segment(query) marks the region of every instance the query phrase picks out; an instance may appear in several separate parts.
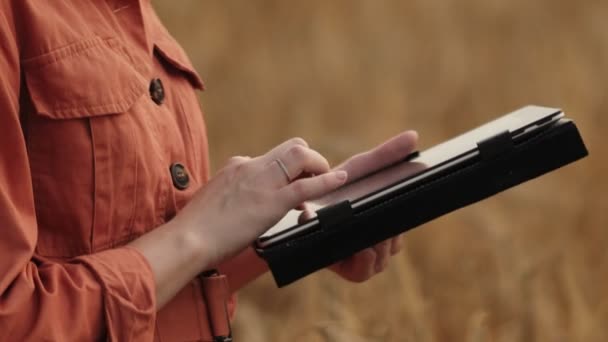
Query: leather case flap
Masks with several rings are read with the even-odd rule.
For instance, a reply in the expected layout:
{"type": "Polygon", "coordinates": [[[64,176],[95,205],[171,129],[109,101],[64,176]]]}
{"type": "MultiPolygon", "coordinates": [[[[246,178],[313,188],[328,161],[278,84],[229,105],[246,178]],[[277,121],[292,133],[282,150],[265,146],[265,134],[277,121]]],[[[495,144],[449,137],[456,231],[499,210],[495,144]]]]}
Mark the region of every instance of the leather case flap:
{"type": "Polygon", "coordinates": [[[349,203],[341,203],[319,211],[320,224],[318,228],[263,249],[257,251],[267,261],[278,287],[287,285],[317,270],[321,269],[388,238],[399,234],[452,211],[478,201],[579,159],[587,155],[587,151],[574,123],[569,121],[544,131],[522,142],[514,142],[507,131],[479,143],[479,155],[457,166],[413,186],[395,192],[364,207],[357,207],[354,211],[349,203]]]}

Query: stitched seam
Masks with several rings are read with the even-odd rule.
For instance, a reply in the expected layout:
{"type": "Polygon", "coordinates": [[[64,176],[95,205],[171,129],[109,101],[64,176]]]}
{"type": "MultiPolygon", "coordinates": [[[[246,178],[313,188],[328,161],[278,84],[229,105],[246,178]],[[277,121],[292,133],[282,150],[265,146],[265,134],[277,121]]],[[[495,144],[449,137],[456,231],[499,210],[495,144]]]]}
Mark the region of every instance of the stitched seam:
{"type": "MultiPolygon", "coordinates": [[[[37,169],[37,162],[36,153],[34,153],[36,145],[34,140],[30,142],[29,147],[28,153],[30,166],[30,171],[32,182],[32,188],[34,200],[34,207],[36,212],[40,206],[40,196],[36,196],[37,193],[39,193],[40,186],[40,182],[39,177],[37,172],[33,172],[37,169]]],[[[40,236],[40,231],[38,226],[37,232],[36,236],[37,240],[36,247],[36,251],[41,255],[45,255],[39,250],[40,244],[39,245],[40,236]]],[[[38,221],[36,218],[36,224],[38,225],[38,221]]],[[[54,247],[49,248],[53,249],[54,247]]]]}
{"type": "MultiPolygon", "coordinates": [[[[191,120],[190,116],[186,113],[182,98],[183,97],[177,97],[176,99],[178,110],[176,110],[177,114],[181,116],[187,130],[187,134],[188,146],[181,145],[184,147],[184,155],[187,155],[188,150],[187,146],[194,147],[192,146],[196,146],[194,142],[194,136],[192,128],[191,120]]],[[[203,165],[202,159],[200,156],[201,151],[197,149],[191,148],[190,151],[192,155],[194,163],[198,167],[203,165]]],[[[191,175],[194,180],[198,181],[199,172],[193,172],[191,175]]],[[[196,170],[193,164],[193,171],[196,170]]],[[[198,183],[202,184],[202,180],[198,183]]]]}
{"type": "Polygon", "coordinates": [[[97,219],[98,209],[97,197],[99,189],[98,188],[97,165],[97,155],[95,145],[96,141],[95,136],[93,133],[93,129],[92,124],[90,120],[88,120],[88,124],[90,132],[91,138],[92,159],[93,175],[93,209],[91,226],[90,235],[90,253],[96,249],[94,244],[95,242],[96,223],[97,219]]]}
{"type": "MultiPolygon", "coordinates": [[[[133,155],[134,167],[133,174],[134,172],[133,179],[133,203],[131,215],[127,229],[129,231],[129,235],[131,235],[135,232],[133,232],[135,221],[137,211],[138,201],[138,170],[139,162],[137,156],[137,152],[134,148],[133,155]]],[[[131,116],[126,117],[131,121],[133,120],[131,116]]],[[[130,138],[133,139],[134,133],[132,133],[130,138]]],[[[133,144],[136,144],[136,141],[132,141],[133,144]]],[[[129,125],[129,127],[133,128],[133,125],[129,125]]]]}
{"type": "Polygon", "coordinates": [[[48,65],[56,63],[64,59],[101,46],[106,45],[107,47],[114,48],[120,45],[116,38],[102,38],[96,35],[96,37],[89,39],[76,42],[40,55],[22,60],[25,69],[30,70],[34,70],[42,68],[48,65]]]}
{"type": "Polygon", "coordinates": [[[144,93],[140,94],[137,90],[139,82],[133,81],[127,91],[130,92],[126,95],[119,97],[118,100],[110,104],[104,104],[84,106],[60,106],[56,105],[52,107],[53,109],[54,116],[59,117],[73,117],[68,113],[75,110],[80,111],[92,111],[115,112],[125,111],[131,105],[144,93]]]}

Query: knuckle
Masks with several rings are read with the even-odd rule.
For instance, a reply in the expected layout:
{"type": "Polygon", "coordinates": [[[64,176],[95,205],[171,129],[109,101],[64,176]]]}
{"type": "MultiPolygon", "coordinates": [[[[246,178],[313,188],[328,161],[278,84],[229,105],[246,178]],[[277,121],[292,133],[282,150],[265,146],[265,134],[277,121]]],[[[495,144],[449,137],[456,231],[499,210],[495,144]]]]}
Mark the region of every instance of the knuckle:
{"type": "Polygon", "coordinates": [[[239,177],[242,173],[247,172],[250,168],[251,163],[248,163],[249,159],[250,158],[244,157],[232,157],[229,163],[226,167],[226,171],[234,178],[239,177]]]}
{"type": "Polygon", "coordinates": [[[328,172],[331,168],[329,162],[326,158],[319,154],[319,166],[323,171],[324,172],[328,172]]]}
{"type": "Polygon", "coordinates": [[[299,137],[295,137],[290,140],[290,142],[291,144],[298,145],[306,147],[310,146],[308,144],[303,138],[299,137]]]}
{"type": "Polygon", "coordinates": [[[230,157],[226,163],[228,165],[239,165],[244,163],[250,159],[249,157],[243,156],[232,156],[234,157],[230,157]]]}
{"type": "Polygon", "coordinates": [[[298,161],[305,159],[307,156],[307,148],[301,145],[295,145],[289,148],[288,154],[295,160],[299,160],[298,161]]]}

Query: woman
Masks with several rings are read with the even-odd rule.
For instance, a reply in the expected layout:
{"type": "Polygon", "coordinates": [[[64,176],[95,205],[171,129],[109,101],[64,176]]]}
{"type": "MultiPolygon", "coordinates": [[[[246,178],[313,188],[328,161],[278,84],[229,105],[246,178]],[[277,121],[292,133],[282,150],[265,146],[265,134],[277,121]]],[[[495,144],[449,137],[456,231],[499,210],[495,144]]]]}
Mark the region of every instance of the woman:
{"type": "MultiPolygon", "coordinates": [[[[195,341],[229,340],[228,316],[234,315],[234,292],[268,270],[248,245],[289,210],[326,193],[352,179],[401,158],[413,149],[417,135],[405,132],[368,153],[353,158],[331,171],[326,160],[300,139],[291,139],[257,158],[234,157],[208,182],[207,140],[195,90],[204,86],[180,47],[160,23],[148,1],[123,0],[59,2],[7,0],[0,3],[0,273],[0,340],[25,341],[29,340],[84,341],[104,339],[116,341],[195,341]],[[305,173],[318,175],[307,178],[296,177],[305,173]]],[[[383,270],[390,255],[400,250],[399,238],[383,242],[330,268],[347,280],[362,281],[383,270]]]]}

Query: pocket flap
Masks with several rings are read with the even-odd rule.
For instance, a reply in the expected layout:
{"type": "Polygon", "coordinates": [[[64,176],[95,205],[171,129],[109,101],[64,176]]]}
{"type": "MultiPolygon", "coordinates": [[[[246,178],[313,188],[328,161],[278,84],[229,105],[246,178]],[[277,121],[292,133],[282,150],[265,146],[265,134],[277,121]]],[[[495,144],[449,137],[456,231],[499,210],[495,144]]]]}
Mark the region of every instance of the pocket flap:
{"type": "Polygon", "coordinates": [[[126,112],[147,90],[146,81],[138,73],[132,64],[128,54],[118,40],[112,38],[106,39],[96,37],[88,40],[81,41],[36,57],[24,60],[23,64],[25,79],[32,101],[37,112],[41,115],[57,119],[66,119],[126,112]]]}

